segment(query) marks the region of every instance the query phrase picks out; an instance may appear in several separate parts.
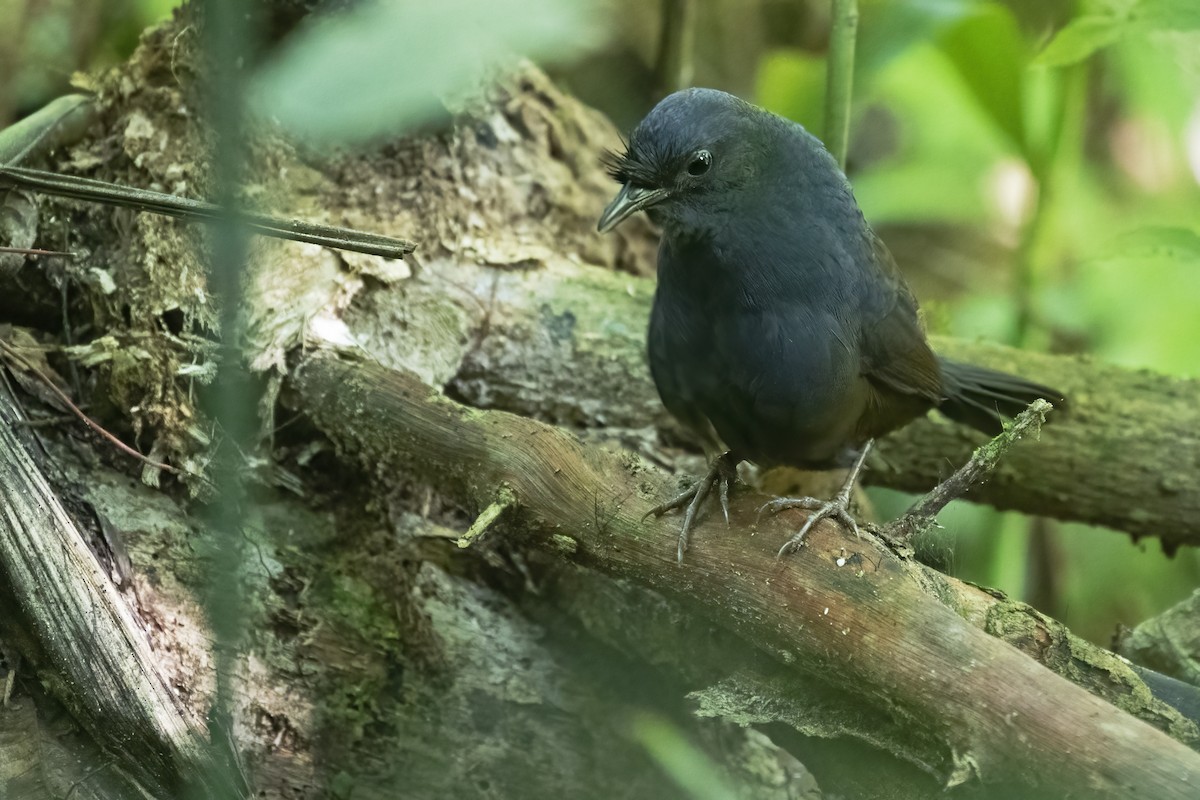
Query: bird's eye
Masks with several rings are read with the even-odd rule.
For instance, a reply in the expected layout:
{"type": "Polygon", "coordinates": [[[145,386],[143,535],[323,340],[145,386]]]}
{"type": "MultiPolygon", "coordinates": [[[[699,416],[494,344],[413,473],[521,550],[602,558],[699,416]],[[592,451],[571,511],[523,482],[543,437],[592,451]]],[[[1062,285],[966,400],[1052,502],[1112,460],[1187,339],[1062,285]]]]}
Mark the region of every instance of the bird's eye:
{"type": "Polygon", "coordinates": [[[712,161],[712,157],[710,152],[706,150],[698,150],[692,157],[688,164],[687,169],[688,174],[695,177],[705,174],[711,166],[712,161]]]}

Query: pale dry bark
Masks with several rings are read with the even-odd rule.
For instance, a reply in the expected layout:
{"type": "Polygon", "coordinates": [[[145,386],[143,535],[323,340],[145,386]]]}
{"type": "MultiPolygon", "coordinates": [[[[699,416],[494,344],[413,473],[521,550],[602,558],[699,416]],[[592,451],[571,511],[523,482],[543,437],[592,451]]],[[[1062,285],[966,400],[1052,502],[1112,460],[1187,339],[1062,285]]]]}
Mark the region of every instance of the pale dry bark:
{"type": "Polygon", "coordinates": [[[89,548],[74,521],[16,433],[24,419],[8,392],[0,390],[0,608],[0,633],[24,655],[43,684],[63,703],[101,746],[123,757],[119,771],[130,771],[146,790],[165,796],[191,786],[220,791],[218,760],[207,744],[207,733],[198,715],[181,705],[161,674],[146,633],[89,548]]]}

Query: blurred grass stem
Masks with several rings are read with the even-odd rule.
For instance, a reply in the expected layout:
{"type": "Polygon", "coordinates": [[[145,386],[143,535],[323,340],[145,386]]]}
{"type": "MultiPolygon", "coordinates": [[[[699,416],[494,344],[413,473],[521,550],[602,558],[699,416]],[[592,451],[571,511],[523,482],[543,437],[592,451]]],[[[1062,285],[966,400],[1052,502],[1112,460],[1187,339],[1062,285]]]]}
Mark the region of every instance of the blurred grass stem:
{"type": "Polygon", "coordinates": [[[854,75],[855,48],[859,15],[857,0],[833,0],[833,15],[828,58],[825,109],[825,145],[844,171],[846,164],[854,75]]]}
{"type": "Polygon", "coordinates": [[[658,87],[664,95],[690,86],[694,77],[695,0],[661,0],[661,27],[657,63],[655,69],[658,87]]]}
{"type": "Polygon", "coordinates": [[[244,168],[244,131],[245,63],[249,51],[251,23],[246,5],[237,0],[206,0],[204,23],[205,44],[211,72],[208,114],[215,137],[213,161],[217,206],[223,211],[215,219],[208,278],[210,292],[218,299],[220,335],[218,369],[212,401],[207,410],[224,434],[216,447],[212,470],[217,496],[208,509],[208,546],[211,566],[205,602],[214,639],[216,691],[209,719],[210,735],[217,755],[226,755],[227,774],[214,776],[214,782],[227,788],[226,797],[239,797],[231,711],[234,692],[233,683],[243,634],[242,525],[247,511],[241,477],[245,466],[243,455],[253,448],[255,398],[246,395],[251,384],[244,366],[240,347],[243,331],[241,280],[248,252],[248,233],[241,214],[238,187],[244,168]]]}

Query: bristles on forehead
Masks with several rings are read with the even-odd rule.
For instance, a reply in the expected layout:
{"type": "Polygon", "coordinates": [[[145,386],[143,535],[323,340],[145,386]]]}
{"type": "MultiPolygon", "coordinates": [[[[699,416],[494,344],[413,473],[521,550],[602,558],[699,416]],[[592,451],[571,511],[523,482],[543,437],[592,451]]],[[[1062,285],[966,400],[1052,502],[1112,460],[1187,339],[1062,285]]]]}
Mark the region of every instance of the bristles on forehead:
{"type": "Polygon", "coordinates": [[[609,152],[604,155],[603,162],[610,175],[619,182],[645,186],[660,186],[692,152],[701,148],[710,147],[737,127],[739,121],[754,111],[753,107],[732,95],[712,89],[689,89],[671,94],[659,102],[634,130],[621,152],[609,152]]]}
{"type": "Polygon", "coordinates": [[[639,155],[633,148],[630,142],[625,142],[622,151],[607,150],[601,157],[602,163],[609,175],[616,181],[620,183],[632,183],[639,186],[653,186],[659,177],[659,170],[655,162],[639,155]]]}
{"type": "Polygon", "coordinates": [[[624,182],[623,176],[626,172],[627,163],[630,161],[629,144],[627,137],[621,136],[621,149],[605,149],[600,158],[602,166],[613,179],[619,182],[624,182]]]}

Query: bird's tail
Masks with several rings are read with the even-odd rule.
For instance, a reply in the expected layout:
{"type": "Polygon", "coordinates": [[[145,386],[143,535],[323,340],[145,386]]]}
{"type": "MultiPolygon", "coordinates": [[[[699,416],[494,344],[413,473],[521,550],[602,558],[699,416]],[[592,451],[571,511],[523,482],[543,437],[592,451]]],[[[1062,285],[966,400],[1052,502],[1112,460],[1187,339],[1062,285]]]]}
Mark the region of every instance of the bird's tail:
{"type": "Polygon", "coordinates": [[[1046,386],[1006,373],[939,357],[943,380],[943,391],[945,398],[937,408],[952,420],[968,425],[992,437],[1003,431],[1002,418],[1016,416],[1037,398],[1045,399],[1059,409],[1065,408],[1066,401],[1061,392],[1046,386]]]}

